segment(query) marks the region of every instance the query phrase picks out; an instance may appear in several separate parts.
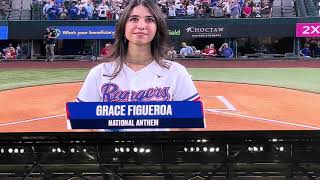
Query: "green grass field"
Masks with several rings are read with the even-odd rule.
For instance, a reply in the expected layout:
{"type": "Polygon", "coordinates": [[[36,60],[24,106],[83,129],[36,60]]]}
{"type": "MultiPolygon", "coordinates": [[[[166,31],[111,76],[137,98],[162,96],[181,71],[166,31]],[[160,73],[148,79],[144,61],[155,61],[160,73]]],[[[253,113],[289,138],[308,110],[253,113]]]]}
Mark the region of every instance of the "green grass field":
{"type": "MultiPolygon", "coordinates": [[[[290,88],[307,91],[320,93],[320,70],[316,68],[200,68],[192,68],[188,69],[194,80],[220,81],[267,85],[290,88]]],[[[2,70],[0,72],[0,90],[4,90],[30,86],[58,83],[83,81],[88,73],[89,69],[28,69],[24,70],[20,69],[12,70],[2,70]]]]}

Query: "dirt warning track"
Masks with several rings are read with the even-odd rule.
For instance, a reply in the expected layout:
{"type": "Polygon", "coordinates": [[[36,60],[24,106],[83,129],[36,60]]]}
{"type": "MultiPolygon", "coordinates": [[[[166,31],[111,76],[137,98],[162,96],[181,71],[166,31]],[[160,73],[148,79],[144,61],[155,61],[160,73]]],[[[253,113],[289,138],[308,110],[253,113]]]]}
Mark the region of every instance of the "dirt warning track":
{"type": "MultiPolygon", "coordinates": [[[[242,130],[320,130],[320,119],[316,111],[320,109],[320,94],[311,93],[281,88],[265,86],[230,83],[197,81],[195,82],[204,104],[206,116],[206,128],[202,131],[219,131],[242,130]]],[[[65,84],[59,84],[31,87],[17,89],[0,92],[0,102],[5,102],[0,104],[0,132],[63,132],[68,131],[66,122],[65,111],[65,103],[74,100],[80,88],[82,83],[67,83],[65,84]]]]}

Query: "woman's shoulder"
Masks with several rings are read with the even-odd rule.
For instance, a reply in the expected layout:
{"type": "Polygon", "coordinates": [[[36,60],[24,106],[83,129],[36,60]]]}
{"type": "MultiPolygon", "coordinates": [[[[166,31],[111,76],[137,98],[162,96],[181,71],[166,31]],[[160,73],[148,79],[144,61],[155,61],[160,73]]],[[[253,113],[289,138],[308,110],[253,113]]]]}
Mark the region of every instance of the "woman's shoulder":
{"type": "Polygon", "coordinates": [[[107,73],[113,73],[114,69],[116,68],[118,63],[116,61],[112,61],[110,62],[104,62],[97,65],[91,69],[91,72],[100,73],[106,74],[107,73]]]}

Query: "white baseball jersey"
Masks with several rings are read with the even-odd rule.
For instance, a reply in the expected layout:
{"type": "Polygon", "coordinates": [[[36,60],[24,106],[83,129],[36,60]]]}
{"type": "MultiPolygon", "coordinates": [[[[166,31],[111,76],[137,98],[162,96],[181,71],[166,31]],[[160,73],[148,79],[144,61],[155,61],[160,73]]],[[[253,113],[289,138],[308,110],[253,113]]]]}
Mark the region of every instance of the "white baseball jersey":
{"type": "Polygon", "coordinates": [[[103,63],[91,69],[82,87],[76,100],[78,102],[125,102],[132,101],[130,102],[138,101],[142,102],[153,101],[188,101],[199,100],[199,95],[191,78],[185,67],[176,62],[168,61],[170,67],[169,69],[161,67],[156,61],[154,61],[139,71],[135,71],[131,69],[125,64],[119,74],[112,80],[110,76],[117,67],[117,62],[111,62],[103,63]]]}

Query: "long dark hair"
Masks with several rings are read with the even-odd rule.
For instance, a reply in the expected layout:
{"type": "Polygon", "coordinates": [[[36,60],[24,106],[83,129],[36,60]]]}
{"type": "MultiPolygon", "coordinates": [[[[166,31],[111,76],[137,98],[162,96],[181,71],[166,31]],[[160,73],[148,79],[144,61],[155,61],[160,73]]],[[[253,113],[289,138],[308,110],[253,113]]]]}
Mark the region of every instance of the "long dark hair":
{"type": "Polygon", "coordinates": [[[125,62],[128,49],[128,44],[127,40],[125,36],[125,26],[129,18],[131,12],[133,8],[139,5],[142,5],[148,8],[152,15],[155,19],[156,27],[157,25],[157,30],[154,38],[151,42],[151,52],[153,57],[159,65],[165,68],[169,68],[169,64],[162,60],[165,56],[168,49],[167,43],[168,37],[168,31],[167,24],[165,18],[160,9],[152,0],[132,0],[126,7],[119,20],[116,26],[116,30],[114,35],[115,41],[110,55],[107,59],[107,61],[119,61],[118,66],[110,77],[115,78],[123,68],[123,63],[125,62]]]}

